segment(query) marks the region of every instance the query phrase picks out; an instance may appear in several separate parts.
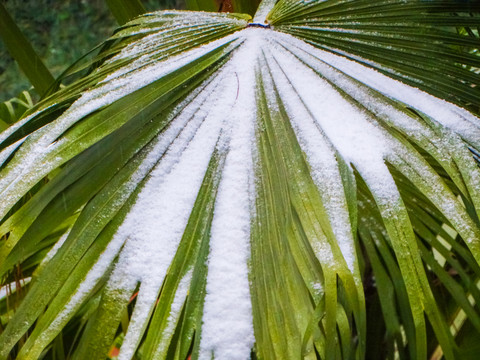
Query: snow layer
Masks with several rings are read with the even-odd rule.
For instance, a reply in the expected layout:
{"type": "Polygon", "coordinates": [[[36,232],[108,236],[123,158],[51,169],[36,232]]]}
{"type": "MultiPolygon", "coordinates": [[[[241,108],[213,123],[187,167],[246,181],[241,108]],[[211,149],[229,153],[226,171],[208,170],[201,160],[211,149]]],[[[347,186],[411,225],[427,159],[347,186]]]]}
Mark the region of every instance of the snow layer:
{"type": "MultiPolygon", "coordinates": [[[[24,142],[16,154],[16,159],[21,159],[21,163],[16,163],[11,167],[7,166],[0,181],[0,195],[3,200],[0,204],[0,219],[27,190],[54,169],[69,159],[66,155],[57,158],[56,154],[69,146],[72,141],[71,139],[61,139],[56,141],[65,131],[88,115],[105,106],[169,74],[211,51],[231,42],[238,37],[232,35],[169,58],[162,62],[149,63],[144,66],[135,62],[125,68],[121,68],[112,74],[104,81],[91,90],[86,92],[66,111],[57,119],[29,136],[24,142]]],[[[88,143],[82,146],[89,147],[88,143]]]]}
{"type": "Polygon", "coordinates": [[[227,82],[221,75],[219,80],[210,85],[216,88],[193,115],[187,112],[179,117],[180,121],[189,120],[181,132],[175,139],[154,169],[138,198],[136,203],[115,236],[128,239],[121,254],[112,279],[120,282],[109,286],[123,287],[122,282],[129,284],[136,281],[141,283],[135,309],[122,350],[122,358],[128,358],[135,349],[140,335],[144,330],[169,266],[181,239],[211,157],[219,138],[224,122],[223,114],[228,113],[235,98],[235,89],[228,89],[223,85],[227,82]]]}
{"type": "MultiPolygon", "coordinates": [[[[296,89],[291,79],[293,71],[299,86],[309,92],[311,88],[306,89],[303,84],[312,84],[312,79],[306,79],[299,75],[298,66],[304,66],[292,58],[286,57],[274,47],[265,55],[272,74],[273,80],[278,90],[298,139],[300,146],[307,156],[311,169],[312,178],[319,189],[321,197],[329,218],[337,242],[351,272],[354,271],[355,256],[353,239],[347,204],[340,174],[338,161],[336,157],[335,150],[323,131],[318,125],[307,107],[306,100],[296,89]]],[[[321,263],[332,262],[331,250],[325,245],[315,251],[321,263]]],[[[314,90],[311,95],[315,97],[319,94],[314,90]]],[[[324,92],[323,87],[317,87],[318,91],[324,92]]],[[[307,72],[304,76],[311,76],[307,72]]],[[[325,106],[322,102],[319,106],[325,106]]]]}
{"type": "Polygon", "coordinates": [[[417,110],[426,114],[444,126],[451,129],[469,141],[476,145],[480,144],[480,120],[469,112],[444,100],[435,97],[416,88],[410,86],[384,75],[373,69],[339,55],[315,48],[291,36],[283,34],[277,33],[279,38],[289,47],[294,46],[314,55],[321,60],[348,75],[385,95],[390,98],[400,101],[417,110]]]}
{"type": "Polygon", "coordinates": [[[255,74],[252,64],[258,56],[260,49],[259,43],[262,33],[255,30],[245,30],[242,34],[246,39],[241,49],[236,52],[228,66],[228,71],[236,75],[237,80],[231,84],[237,92],[237,98],[231,113],[229,133],[231,139],[216,202],[211,232],[210,251],[205,303],[200,348],[200,359],[211,359],[212,357],[220,359],[249,359],[252,347],[254,342],[247,263],[249,257],[251,192],[253,180],[252,148],[254,144],[254,128],[256,112],[254,93],[255,74]]]}

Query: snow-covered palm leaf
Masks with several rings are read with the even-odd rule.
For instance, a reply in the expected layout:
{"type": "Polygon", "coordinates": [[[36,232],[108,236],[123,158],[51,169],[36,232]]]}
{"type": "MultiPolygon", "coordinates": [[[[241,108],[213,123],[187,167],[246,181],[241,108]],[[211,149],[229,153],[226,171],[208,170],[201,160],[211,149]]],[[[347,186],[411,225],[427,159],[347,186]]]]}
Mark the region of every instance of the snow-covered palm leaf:
{"type": "Polygon", "coordinates": [[[5,328],[0,336],[0,358],[34,359],[55,356],[61,348],[74,359],[105,358],[113,346],[120,348],[119,359],[206,358],[230,359],[265,358],[425,358],[434,352],[452,360],[460,354],[461,326],[480,336],[479,288],[480,266],[480,171],[475,159],[480,149],[480,120],[467,111],[406,84],[411,84],[465,106],[478,106],[478,76],[465,66],[480,66],[479,58],[464,49],[475,44],[469,37],[457,35],[451,29],[479,25],[475,6],[441,1],[266,1],[261,4],[251,27],[247,15],[172,11],[147,14],[124,25],[103,45],[99,54],[70,68],[59,81],[83,75],[43,101],[21,120],[0,134],[0,274],[5,285],[23,277],[30,278],[25,297],[20,289],[0,302],[5,328]]]}

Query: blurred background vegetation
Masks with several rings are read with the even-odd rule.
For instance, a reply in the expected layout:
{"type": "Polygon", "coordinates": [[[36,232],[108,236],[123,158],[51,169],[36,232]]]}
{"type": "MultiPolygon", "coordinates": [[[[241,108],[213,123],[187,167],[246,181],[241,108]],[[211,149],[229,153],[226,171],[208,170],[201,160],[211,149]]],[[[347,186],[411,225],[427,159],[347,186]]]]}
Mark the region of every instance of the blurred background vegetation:
{"type": "MultiPolygon", "coordinates": [[[[56,77],[75,61],[109,36],[118,25],[116,21],[104,0],[0,0],[34,48],[52,74],[56,77]]],[[[30,88],[31,84],[7,51],[2,41],[0,39],[0,103],[18,95],[22,91],[30,88]]],[[[184,0],[140,0],[148,11],[173,8],[178,9],[184,8],[184,0]]],[[[35,92],[31,91],[32,96],[36,96],[35,92]]]]}

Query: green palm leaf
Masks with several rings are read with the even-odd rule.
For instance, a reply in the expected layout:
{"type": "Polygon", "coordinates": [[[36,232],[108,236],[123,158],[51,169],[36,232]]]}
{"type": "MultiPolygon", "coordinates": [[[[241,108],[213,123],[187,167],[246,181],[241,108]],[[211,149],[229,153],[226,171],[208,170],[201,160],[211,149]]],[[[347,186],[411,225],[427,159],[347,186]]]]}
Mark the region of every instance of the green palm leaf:
{"type": "Polygon", "coordinates": [[[57,81],[80,78],[50,95],[0,135],[0,274],[5,285],[26,277],[29,281],[25,296],[19,297],[20,286],[1,300],[0,358],[26,359],[53,358],[59,353],[74,359],[104,358],[119,346],[119,359],[249,358],[274,359],[425,358],[443,353],[446,359],[458,358],[460,343],[472,343],[454,323],[480,333],[479,290],[480,265],[480,170],[474,156],[480,152],[480,119],[460,107],[478,107],[478,75],[466,67],[479,67],[479,57],[459,49],[478,46],[470,36],[454,33],[454,28],[478,26],[478,6],[471,3],[432,1],[263,1],[252,22],[249,15],[170,11],[145,14],[125,24],[101,46],[98,54],[74,64],[57,81]]]}

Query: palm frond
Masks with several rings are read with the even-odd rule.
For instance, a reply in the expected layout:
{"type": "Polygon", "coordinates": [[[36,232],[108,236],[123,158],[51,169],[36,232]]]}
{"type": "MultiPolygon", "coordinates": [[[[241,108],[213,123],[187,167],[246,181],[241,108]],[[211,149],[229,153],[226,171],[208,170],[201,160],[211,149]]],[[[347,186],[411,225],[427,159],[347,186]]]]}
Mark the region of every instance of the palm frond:
{"type": "Polygon", "coordinates": [[[249,15],[170,11],[145,14],[122,26],[99,48],[101,52],[70,67],[58,81],[82,76],[46,98],[0,135],[0,275],[6,285],[19,278],[31,278],[25,296],[16,307],[0,301],[3,331],[0,336],[0,358],[32,359],[53,357],[62,349],[74,359],[103,359],[119,347],[118,359],[206,358],[245,359],[250,357],[283,359],[422,358],[442,354],[447,359],[459,358],[459,344],[472,343],[464,328],[480,333],[480,218],[480,169],[472,154],[480,152],[480,118],[434,94],[465,106],[475,104],[478,76],[459,65],[477,65],[478,58],[456,52],[454,44],[473,45],[466,37],[447,30],[446,26],[473,26],[478,17],[464,15],[477,9],[457,2],[441,9],[439,1],[292,1],[264,2],[255,16],[255,27],[249,15]],[[417,33],[413,29],[414,19],[422,21],[417,33]],[[441,67],[444,75],[432,75],[441,67]],[[387,37],[392,44],[383,49],[387,37]]]}

